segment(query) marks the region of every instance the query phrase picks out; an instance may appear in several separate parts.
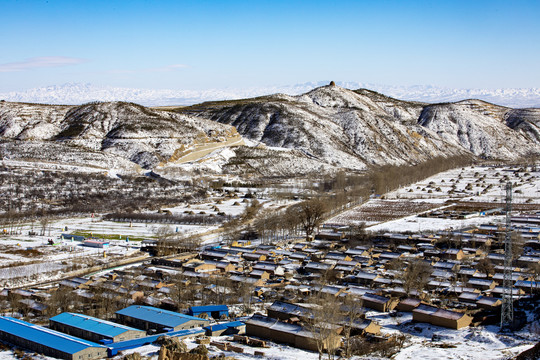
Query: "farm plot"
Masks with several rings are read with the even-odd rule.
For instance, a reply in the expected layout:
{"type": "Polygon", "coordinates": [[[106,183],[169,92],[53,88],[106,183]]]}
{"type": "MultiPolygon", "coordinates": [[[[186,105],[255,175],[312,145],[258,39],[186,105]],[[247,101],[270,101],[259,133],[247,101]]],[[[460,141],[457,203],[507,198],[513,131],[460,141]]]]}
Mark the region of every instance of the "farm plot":
{"type": "Polygon", "coordinates": [[[327,221],[330,223],[354,225],[365,221],[370,231],[433,231],[453,228],[454,229],[490,222],[498,222],[503,219],[495,209],[505,209],[506,183],[511,182],[513,189],[513,211],[531,212],[540,210],[540,173],[536,167],[484,166],[471,166],[471,167],[455,169],[441,173],[419,182],[385,194],[381,199],[373,199],[362,205],[347,211],[327,221]]]}
{"type": "Polygon", "coordinates": [[[505,187],[508,182],[512,182],[514,203],[540,203],[540,171],[535,167],[485,166],[473,166],[464,168],[453,169],[433,176],[417,183],[396,190],[385,195],[389,199],[442,199],[454,201],[499,202],[505,197],[506,193],[505,187]]]}
{"type": "Polygon", "coordinates": [[[349,225],[356,225],[363,222],[368,225],[372,225],[401,218],[404,217],[421,213],[430,210],[441,207],[441,203],[423,201],[405,200],[393,200],[373,199],[362,205],[342,213],[327,221],[330,223],[349,225]]]}

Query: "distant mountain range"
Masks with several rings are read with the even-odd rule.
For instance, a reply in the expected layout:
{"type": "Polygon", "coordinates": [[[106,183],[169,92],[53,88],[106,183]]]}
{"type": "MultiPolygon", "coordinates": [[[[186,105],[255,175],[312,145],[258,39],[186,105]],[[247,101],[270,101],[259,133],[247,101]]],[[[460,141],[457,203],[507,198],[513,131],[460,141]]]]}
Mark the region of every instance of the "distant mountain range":
{"type": "MultiPolygon", "coordinates": [[[[241,99],[270,94],[281,93],[289,95],[299,95],[307,92],[314,88],[326,85],[328,81],[282,86],[257,87],[241,89],[228,88],[222,89],[194,90],[140,89],[97,86],[92,84],[71,83],[38,88],[17,92],[0,93],[0,99],[15,102],[26,102],[48,104],[78,105],[94,101],[124,101],[133,102],[146,106],[191,105],[207,101],[241,99]]],[[[477,99],[503,106],[517,108],[540,107],[540,88],[518,89],[514,88],[500,89],[453,89],[426,85],[412,86],[392,86],[354,82],[339,82],[335,83],[341,87],[353,90],[363,88],[373,90],[401,100],[416,101],[429,103],[452,102],[468,99],[477,99]]]]}

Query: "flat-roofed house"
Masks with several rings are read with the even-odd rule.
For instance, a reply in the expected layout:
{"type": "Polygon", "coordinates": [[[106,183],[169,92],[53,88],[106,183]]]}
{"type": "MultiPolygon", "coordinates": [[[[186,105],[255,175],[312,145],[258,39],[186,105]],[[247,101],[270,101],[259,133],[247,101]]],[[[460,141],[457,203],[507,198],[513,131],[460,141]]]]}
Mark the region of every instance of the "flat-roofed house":
{"type": "Polygon", "coordinates": [[[317,262],[311,261],[313,262],[310,262],[304,266],[305,270],[311,273],[323,273],[333,268],[334,265],[327,263],[317,262]]]}
{"type": "Polygon", "coordinates": [[[452,248],[445,250],[443,253],[443,257],[447,259],[454,260],[460,260],[464,258],[465,256],[465,254],[463,250],[461,249],[457,249],[452,248]]]}
{"type": "Polygon", "coordinates": [[[413,321],[430,323],[431,319],[431,314],[433,314],[438,311],[438,308],[436,307],[425,304],[421,304],[412,310],[413,316],[413,321]]]}
{"type": "Polygon", "coordinates": [[[479,293],[473,292],[469,292],[465,291],[460,294],[458,298],[459,301],[464,303],[475,304],[477,301],[481,296],[479,293]]]}
{"type": "Polygon", "coordinates": [[[294,317],[301,319],[307,319],[311,317],[312,311],[308,308],[303,306],[281,301],[275,301],[272,305],[267,308],[267,312],[268,316],[276,319],[283,320],[288,320],[294,317]]]}
{"type": "Polygon", "coordinates": [[[499,298],[490,297],[486,296],[483,296],[476,301],[477,306],[480,308],[488,310],[493,310],[501,306],[503,301],[499,298]]]}
{"type": "Polygon", "coordinates": [[[245,324],[240,321],[236,321],[232,322],[218,324],[215,324],[207,326],[204,329],[207,336],[222,336],[224,335],[245,334],[245,324]]]}
{"type": "Polygon", "coordinates": [[[458,329],[469,326],[472,321],[472,317],[466,314],[454,311],[440,309],[431,315],[431,319],[430,323],[434,325],[454,329],[458,329]]]}
{"type": "Polygon", "coordinates": [[[371,273],[362,271],[359,271],[359,272],[352,276],[351,278],[351,282],[354,282],[358,284],[368,285],[372,285],[375,279],[379,278],[379,275],[375,273],[371,273]]]}
{"type": "Polygon", "coordinates": [[[421,300],[416,298],[406,298],[402,300],[401,300],[395,308],[399,311],[405,311],[410,312],[412,311],[421,304],[421,300]]]}
{"type": "Polygon", "coordinates": [[[383,312],[391,311],[396,307],[398,303],[398,299],[389,298],[371,293],[365,293],[361,298],[363,302],[363,306],[369,308],[377,310],[383,312]]]}
{"type": "Polygon", "coordinates": [[[447,310],[423,304],[413,310],[413,321],[426,322],[438,326],[454,329],[459,329],[470,325],[472,321],[472,317],[466,314],[454,311],[447,310]]]}
{"type": "Polygon", "coordinates": [[[468,280],[467,284],[471,287],[482,290],[486,290],[495,288],[498,284],[494,281],[489,279],[483,279],[475,278],[473,277],[468,280]]]}

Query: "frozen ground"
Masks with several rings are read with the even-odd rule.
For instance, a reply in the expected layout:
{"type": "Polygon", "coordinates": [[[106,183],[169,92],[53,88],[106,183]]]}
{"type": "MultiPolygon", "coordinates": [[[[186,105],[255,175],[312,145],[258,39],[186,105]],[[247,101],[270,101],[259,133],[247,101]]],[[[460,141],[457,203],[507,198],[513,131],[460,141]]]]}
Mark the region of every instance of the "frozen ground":
{"type": "Polygon", "coordinates": [[[455,203],[462,201],[467,202],[499,204],[503,208],[506,195],[506,182],[513,182],[513,204],[534,207],[534,204],[540,204],[540,173],[534,168],[528,168],[484,166],[472,166],[464,168],[453,169],[436,175],[416,183],[385,194],[384,199],[380,198],[372,199],[365,203],[329,219],[327,223],[350,224],[357,224],[364,221],[368,225],[367,229],[371,231],[416,232],[455,229],[487,223],[497,223],[504,219],[500,216],[486,216],[467,219],[454,219],[422,218],[417,215],[433,209],[448,207],[455,203]]]}
{"type": "Polygon", "coordinates": [[[412,185],[400,188],[385,195],[386,199],[417,199],[455,201],[461,200],[481,202],[502,202],[506,193],[505,187],[507,182],[513,182],[513,203],[525,203],[529,201],[535,203],[540,203],[540,172],[530,167],[524,168],[504,166],[472,166],[470,167],[453,169],[433,176],[412,185]]]}
{"type": "Polygon", "coordinates": [[[426,217],[409,216],[399,219],[366,227],[369,231],[410,232],[414,232],[435,231],[447,229],[453,230],[488,223],[498,223],[504,221],[504,216],[487,216],[468,219],[446,219],[426,217]]]}
{"type": "Polygon", "coordinates": [[[382,334],[396,334],[403,333],[408,337],[404,348],[392,358],[397,360],[414,359],[460,359],[465,360],[504,359],[526,350],[534,345],[535,341],[530,337],[524,337],[520,333],[511,336],[500,334],[498,326],[491,326],[469,327],[457,330],[453,330],[431,325],[426,323],[412,323],[412,316],[410,312],[397,313],[397,316],[392,316],[388,313],[380,313],[371,311],[366,314],[367,317],[377,321],[382,327],[382,334]]]}
{"type": "MultiPolygon", "coordinates": [[[[53,280],[61,276],[63,272],[71,270],[74,264],[83,263],[87,266],[140,254],[140,239],[154,239],[156,234],[166,229],[171,232],[187,235],[201,234],[204,244],[220,242],[219,225],[199,225],[115,222],[101,220],[97,215],[94,219],[91,216],[50,221],[44,228],[39,222],[0,226],[0,232],[3,228],[10,233],[15,231],[14,235],[0,235],[0,245],[2,249],[0,256],[0,287],[20,286],[45,280],[53,280]],[[105,238],[111,243],[107,250],[82,246],[80,242],[60,239],[62,234],[78,234],[105,238]],[[50,238],[56,245],[47,245],[50,238]],[[29,235],[32,232],[45,235],[29,235]]],[[[238,198],[213,198],[198,204],[185,204],[167,209],[173,214],[182,214],[189,211],[198,214],[214,215],[220,212],[233,217],[243,213],[252,200],[242,198],[246,192],[256,192],[265,197],[263,189],[244,189],[238,191],[238,198]]],[[[264,198],[257,199],[265,209],[273,209],[286,205],[288,201],[275,201],[264,198]]]]}

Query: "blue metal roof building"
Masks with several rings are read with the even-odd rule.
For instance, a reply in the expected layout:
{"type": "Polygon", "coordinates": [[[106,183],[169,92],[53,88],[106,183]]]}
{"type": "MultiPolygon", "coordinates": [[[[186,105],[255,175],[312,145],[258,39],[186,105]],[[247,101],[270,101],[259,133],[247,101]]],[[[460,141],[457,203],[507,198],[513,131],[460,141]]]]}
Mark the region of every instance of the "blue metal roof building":
{"type": "Polygon", "coordinates": [[[235,321],[219,324],[211,325],[204,327],[207,336],[219,336],[224,335],[241,334],[245,334],[245,323],[241,321],[235,321]]]}
{"type": "Polygon", "coordinates": [[[188,313],[189,315],[199,317],[203,314],[208,318],[213,317],[211,318],[219,319],[223,316],[229,317],[229,311],[227,305],[209,305],[207,306],[193,306],[189,308],[188,313]]]}
{"type": "Polygon", "coordinates": [[[116,317],[121,323],[141,329],[148,330],[154,329],[154,330],[162,332],[174,331],[202,327],[208,325],[210,321],[199,318],[161,309],[149,306],[132,305],[115,313],[116,317]]]}
{"type": "Polygon", "coordinates": [[[146,336],[145,332],[131,327],[81,314],[65,312],[58,315],[50,319],[50,327],[55,330],[85,339],[106,344],[113,342],[129,340],[146,336]]]}
{"type": "Polygon", "coordinates": [[[107,348],[101,345],[52,330],[10,317],[0,317],[0,339],[18,346],[50,356],[63,359],[75,360],[82,359],[101,359],[107,356],[107,348]]]}
{"type": "Polygon", "coordinates": [[[83,236],[68,234],[61,234],[61,238],[67,240],[77,241],[81,241],[81,242],[85,240],[85,237],[83,236]]]}

